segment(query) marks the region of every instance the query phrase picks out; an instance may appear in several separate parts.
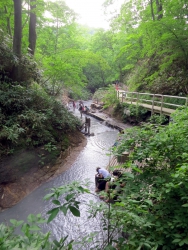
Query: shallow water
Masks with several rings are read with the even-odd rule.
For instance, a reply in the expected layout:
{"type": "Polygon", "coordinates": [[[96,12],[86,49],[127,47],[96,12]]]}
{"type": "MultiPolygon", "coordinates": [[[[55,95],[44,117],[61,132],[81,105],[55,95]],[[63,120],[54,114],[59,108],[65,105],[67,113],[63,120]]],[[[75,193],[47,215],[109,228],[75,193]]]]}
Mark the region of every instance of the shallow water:
{"type": "MultiPolygon", "coordinates": [[[[110,159],[109,152],[110,147],[113,145],[117,137],[118,132],[117,130],[106,126],[94,118],[91,117],[91,127],[90,132],[95,135],[87,138],[87,146],[82,150],[71,168],[54,179],[44,184],[38,188],[16,205],[11,208],[0,213],[0,222],[8,222],[11,218],[19,220],[25,220],[29,214],[41,214],[46,218],[46,212],[55,206],[49,201],[44,201],[43,197],[51,191],[47,190],[52,187],[56,187],[70,183],[74,180],[84,181],[85,179],[89,179],[91,183],[90,189],[95,195],[94,188],[94,176],[96,172],[96,166],[105,167],[108,165],[110,159]]],[[[95,202],[100,202],[97,196],[87,195],[82,195],[81,199],[82,203],[81,210],[81,218],[76,218],[69,213],[66,217],[62,214],[60,214],[50,223],[42,227],[44,232],[51,230],[53,238],[59,239],[65,235],[69,235],[69,239],[76,239],[84,235],[85,237],[88,233],[100,230],[97,220],[91,220],[88,224],[85,202],[91,199],[95,202]]],[[[78,110],[76,110],[75,115],[79,116],[78,110]]],[[[85,246],[83,249],[91,249],[85,246]]],[[[85,118],[83,115],[83,122],[85,118]]]]}

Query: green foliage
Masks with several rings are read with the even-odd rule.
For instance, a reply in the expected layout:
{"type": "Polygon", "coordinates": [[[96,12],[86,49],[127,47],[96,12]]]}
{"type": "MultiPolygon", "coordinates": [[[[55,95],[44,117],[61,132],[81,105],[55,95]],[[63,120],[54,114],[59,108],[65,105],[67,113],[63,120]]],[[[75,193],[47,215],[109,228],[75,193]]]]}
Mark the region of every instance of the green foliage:
{"type": "Polygon", "coordinates": [[[117,93],[113,85],[109,85],[107,89],[106,87],[104,92],[101,92],[105,95],[102,96],[102,100],[104,103],[104,108],[106,108],[110,106],[113,106],[119,103],[119,100],[117,98],[117,93]]]}
{"type": "Polygon", "coordinates": [[[187,157],[188,153],[187,140],[187,109],[177,110],[173,116],[174,122],[165,127],[163,126],[144,125],[140,128],[135,128],[128,130],[120,144],[114,149],[116,153],[120,153],[126,150],[132,152],[130,155],[130,162],[125,165],[131,167],[134,174],[134,180],[130,179],[127,183],[121,198],[122,204],[124,208],[123,211],[117,207],[116,212],[123,218],[122,222],[124,232],[129,232],[129,237],[126,249],[135,249],[140,248],[145,250],[146,242],[149,249],[186,249],[188,244],[187,239],[187,220],[188,216],[186,208],[187,178],[187,157]]]}
{"type": "Polygon", "coordinates": [[[44,147],[44,149],[48,151],[49,152],[51,152],[57,149],[57,147],[50,142],[51,143],[46,144],[44,147]]]}
{"type": "Polygon", "coordinates": [[[85,188],[83,188],[81,184],[75,181],[70,185],[63,186],[56,188],[51,188],[51,193],[47,194],[44,198],[46,200],[52,199],[53,197],[52,204],[53,202],[57,206],[46,213],[50,215],[47,222],[49,223],[50,222],[56,217],[59,212],[63,212],[64,215],[66,215],[69,210],[74,216],[79,217],[80,217],[79,204],[81,203],[75,198],[77,198],[79,194],[88,193],[89,193],[89,190],[85,188]],[[58,199],[63,195],[66,202],[62,205],[60,201],[58,199]]]}
{"type": "Polygon", "coordinates": [[[168,121],[168,118],[164,115],[160,115],[154,114],[150,117],[149,121],[150,123],[155,124],[163,124],[168,121]]]}
{"type": "Polygon", "coordinates": [[[36,215],[30,214],[27,219],[27,223],[24,223],[24,221],[18,221],[13,219],[9,221],[13,224],[10,226],[6,226],[3,224],[0,225],[0,246],[2,250],[30,249],[35,250],[44,249],[48,250],[52,249],[56,250],[61,249],[72,249],[72,243],[70,242],[65,244],[67,237],[60,239],[60,241],[54,240],[53,243],[50,239],[50,233],[43,234],[39,225],[44,223],[47,221],[42,218],[40,214],[36,215]],[[17,229],[21,229],[22,234],[18,235],[13,232],[17,229]]]}
{"type": "Polygon", "coordinates": [[[0,96],[1,113],[4,118],[1,122],[0,127],[0,143],[2,151],[1,154],[8,154],[13,150],[11,149],[30,147],[44,145],[53,145],[52,149],[63,139],[63,135],[70,131],[76,130],[76,125],[80,123],[72,114],[68,112],[66,108],[52,98],[50,98],[42,88],[35,84],[30,88],[18,85],[16,85],[9,83],[11,84],[2,84],[0,87],[1,98],[0,96]]]}
{"type": "Polygon", "coordinates": [[[92,99],[92,95],[91,92],[87,91],[89,90],[85,88],[80,86],[81,87],[77,86],[72,86],[70,91],[69,91],[68,95],[71,99],[78,100],[82,99],[83,100],[87,100],[92,99]]]}
{"type": "Polygon", "coordinates": [[[138,123],[146,120],[148,116],[148,110],[145,108],[141,106],[137,105],[133,105],[125,103],[118,103],[114,108],[114,114],[117,115],[117,114],[120,115],[123,121],[123,122],[128,123],[126,122],[131,123],[138,124],[138,123]]]}
{"type": "Polygon", "coordinates": [[[124,72],[124,84],[129,85],[129,89],[136,90],[134,89],[159,93],[177,95],[181,92],[185,95],[187,91],[186,87],[187,83],[187,67],[188,57],[187,50],[188,42],[186,38],[186,20],[184,17],[186,11],[186,7],[185,1],[179,1],[171,0],[169,1],[149,1],[143,5],[140,1],[128,1],[122,5],[120,14],[112,22],[112,26],[114,30],[119,30],[118,34],[119,52],[116,57],[117,62],[121,61],[122,65],[121,68],[124,72]]]}

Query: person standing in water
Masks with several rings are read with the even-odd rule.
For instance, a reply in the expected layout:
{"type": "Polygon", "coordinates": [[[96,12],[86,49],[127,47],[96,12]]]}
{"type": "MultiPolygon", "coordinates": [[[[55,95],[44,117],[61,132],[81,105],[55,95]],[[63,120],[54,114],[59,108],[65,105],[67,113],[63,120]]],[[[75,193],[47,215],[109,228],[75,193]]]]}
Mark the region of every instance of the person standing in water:
{"type": "Polygon", "coordinates": [[[75,111],[76,105],[75,101],[73,99],[73,111],[75,111]]]}
{"type": "Polygon", "coordinates": [[[79,105],[79,109],[81,117],[82,119],[83,107],[83,106],[80,102],[79,105]]]}

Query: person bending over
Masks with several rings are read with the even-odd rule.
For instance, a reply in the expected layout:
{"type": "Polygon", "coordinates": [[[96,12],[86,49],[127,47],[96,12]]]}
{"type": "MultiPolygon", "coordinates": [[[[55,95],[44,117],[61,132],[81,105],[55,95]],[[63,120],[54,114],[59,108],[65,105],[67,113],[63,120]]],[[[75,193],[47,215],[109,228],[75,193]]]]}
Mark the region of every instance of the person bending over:
{"type": "Polygon", "coordinates": [[[105,190],[106,184],[110,179],[111,177],[110,173],[105,169],[98,167],[96,168],[97,174],[95,176],[95,180],[96,190],[94,191],[99,192],[101,192],[99,191],[105,190]]]}

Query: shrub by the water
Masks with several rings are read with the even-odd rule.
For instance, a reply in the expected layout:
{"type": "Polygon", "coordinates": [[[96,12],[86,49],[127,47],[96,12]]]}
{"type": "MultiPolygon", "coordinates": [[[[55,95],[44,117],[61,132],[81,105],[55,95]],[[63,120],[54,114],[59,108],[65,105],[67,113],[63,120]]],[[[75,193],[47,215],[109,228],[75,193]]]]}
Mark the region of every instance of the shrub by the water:
{"type": "Polygon", "coordinates": [[[63,140],[64,135],[71,131],[75,130],[76,126],[79,122],[61,103],[50,97],[38,84],[34,83],[31,87],[27,87],[13,83],[4,83],[0,85],[0,105],[1,107],[0,112],[1,116],[0,123],[0,155],[6,155],[12,153],[17,148],[34,147],[51,143],[56,144],[63,140]]]}

